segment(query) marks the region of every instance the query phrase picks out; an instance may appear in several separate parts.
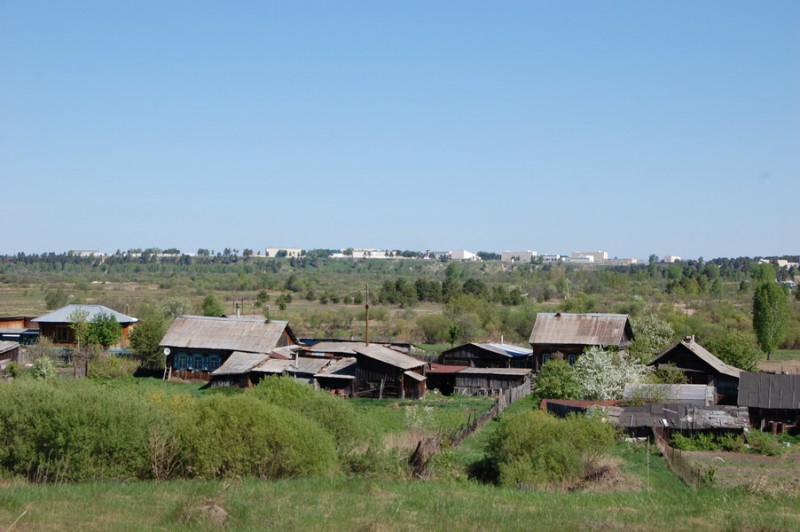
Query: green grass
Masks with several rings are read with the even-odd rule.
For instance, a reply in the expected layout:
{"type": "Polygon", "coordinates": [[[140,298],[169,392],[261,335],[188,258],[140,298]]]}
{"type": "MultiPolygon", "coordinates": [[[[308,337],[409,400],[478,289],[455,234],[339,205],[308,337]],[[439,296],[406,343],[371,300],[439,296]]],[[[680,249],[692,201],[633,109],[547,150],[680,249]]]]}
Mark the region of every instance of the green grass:
{"type": "Polygon", "coordinates": [[[776,350],[771,356],[771,362],[783,362],[796,361],[800,360],[800,350],[776,350]]]}
{"type": "Polygon", "coordinates": [[[592,493],[587,492],[557,493],[507,489],[470,482],[440,482],[353,480],[340,478],[289,480],[270,482],[246,479],[229,483],[194,481],[83,484],[55,486],[6,486],[0,499],[0,526],[7,527],[22,515],[15,528],[43,530],[82,529],[86,530],[207,529],[214,525],[200,508],[215,503],[228,512],[226,527],[239,530],[290,529],[324,530],[333,527],[348,530],[572,530],[633,528],[643,530],[687,529],[698,530],[792,530],[800,527],[800,500],[796,497],[764,497],[741,490],[719,490],[695,492],[682,488],[592,493]]]}

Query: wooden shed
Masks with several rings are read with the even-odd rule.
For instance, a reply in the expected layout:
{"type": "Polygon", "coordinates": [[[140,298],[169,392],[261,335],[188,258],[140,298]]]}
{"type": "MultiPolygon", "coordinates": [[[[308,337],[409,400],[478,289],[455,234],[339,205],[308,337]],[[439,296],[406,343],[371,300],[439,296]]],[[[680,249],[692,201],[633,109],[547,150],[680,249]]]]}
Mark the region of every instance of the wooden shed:
{"type": "Polygon", "coordinates": [[[212,373],[223,365],[234,352],[246,353],[267,356],[279,348],[297,344],[296,338],[286,321],[268,321],[261,319],[234,319],[197,316],[178,316],[162,339],[160,346],[169,350],[166,362],[169,375],[191,380],[210,380],[212,373]]]}
{"type": "Polygon", "coordinates": [[[742,372],[738,392],[738,405],[748,408],[753,425],[763,430],[769,424],[780,424],[783,429],[796,433],[800,428],[800,375],[761,373],[742,372]]]}
{"type": "Polygon", "coordinates": [[[468,343],[444,351],[440,356],[438,362],[444,365],[459,365],[480,368],[530,368],[532,364],[532,349],[504,343],[468,343]]]}
{"type": "Polygon", "coordinates": [[[466,395],[495,396],[510,389],[519,389],[519,397],[515,397],[514,401],[520,397],[529,395],[531,390],[531,378],[532,370],[528,368],[465,368],[455,374],[455,381],[454,392],[466,395]]]}
{"type": "Polygon", "coordinates": [[[696,342],[693,337],[689,336],[674,346],[666,350],[647,365],[657,368],[663,365],[672,364],[681,370],[686,376],[689,384],[698,384],[714,386],[717,391],[719,404],[736,404],[740,377],[742,370],[726,364],[696,342]]]}
{"type": "Polygon", "coordinates": [[[0,341],[0,366],[4,367],[11,362],[19,362],[20,345],[18,342],[8,341],[0,341]]]}
{"type": "Polygon", "coordinates": [[[619,350],[625,349],[634,339],[634,333],[627,314],[609,314],[591,313],[587,314],[551,313],[540,313],[536,316],[529,342],[532,348],[533,368],[537,373],[550,358],[562,358],[572,365],[587,347],[597,346],[605,348],[613,347],[619,350]]]}
{"type": "Polygon", "coordinates": [[[112,315],[121,327],[121,334],[120,341],[111,347],[128,348],[128,336],[138,319],[101,305],[87,305],[71,304],[32,320],[32,322],[38,324],[41,336],[46,337],[51,340],[55,345],[75,347],[77,343],[72,326],[72,317],[76,311],[85,313],[87,323],[92,321],[99,314],[112,315]]]}
{"type": "Polygon", "coordinates": [[[355,348],[355,356],[357,363],[355,374],[355,388],[357,395],[379,397],[420,398],[424,396],[426,391],[425,362],[419,360],[384,346],[373,344],[364,344],[355,348]]]}

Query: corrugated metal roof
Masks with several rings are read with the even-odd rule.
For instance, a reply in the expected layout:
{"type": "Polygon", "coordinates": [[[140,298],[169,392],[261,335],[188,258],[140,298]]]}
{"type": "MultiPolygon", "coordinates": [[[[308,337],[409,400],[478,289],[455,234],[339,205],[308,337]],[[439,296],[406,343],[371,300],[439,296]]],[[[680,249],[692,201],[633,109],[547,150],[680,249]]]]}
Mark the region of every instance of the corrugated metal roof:
{"type": "Polygon", "coordinates": [[[716,403],[715,397],[716,393],[714,386],[710,386],[697,384],[626,384],[623,393],[623,399],[644,398],[658,398],[659,402],[669,402],[686,403],[698,405],[711,405],[716,403]]]}
{"type": "Polygon", "coordinates": [[[627,314],[595,314],[539,313],[536,317],[529,343],[534,344],[559,345],[614,346],[622,347],[628,344],[635,337],[627,314]]]}
{"type": "Polygon", "coordinates": [[[255,373],[276,374],[283,374],[289,366],[294,362],[290,360],[276,359],[270,359],[260,365],[251,369],[251,371],[255,373]]]}
{"type": "Polygon", "coordinates": [[[739,385],[738,405],[743,406],[770,409],[777,409],[800,410],[800,375],[777,374],[742,372],[739,385]]]}
{"type": "Polygon", "coordinates": [[[235,350],[219,368],[212,372],[213,376],[224,375],[241,374],[248,373],[254,367],[267,361],[269,358],[266,354],[246,353],[235,350]]]}
{"type": "Polygon", "coordinates": [[[286,322],[267,322],[262,320],[229,319],[198,316],[178,316],[173,323],[161,341],[161,345],[167,347],[209,349],[240,351],[251,353],[270,353],[276,348],[282,337],[284,330],[288,329],[286,322]]]}
{"type": "Polygon", "coordinates": [[[102,305],[87,305],[71,304],[57,310],[33,319],[32,322],[43,323],[71,323],[70,316],[76,311],[82,311],[87,312],[86,321],[92,321],[96,315],[101,314],[110,315],[114,317],[118,323],[123,324],[136,323],[138,319],[121,313],[102,305]]]}
{"type": "Polygon", "coordinates": [[[355,355],[355,348],[365,346],[366,344],[362,342],[344,342],[322,341],[304,349],[305,351],[313,353],[323,353],[343,355],[355,355]]]}
{"type": "Polygon", "coordinates": [[[299,357],[298,361],[292,360],[271,359],[256,367],[252,368],[252,372],[259,373],[280,374],[284,373],[295,374],[305,374],[312,375],[317,373],[323,368],[331,363],[331,359],[306,357],[299,357]]]}
{"type": "Polygon", "coordinates": [[[683,340],[674,346],[668,349],[648,364],[650,366],[657,367],[661,360],[668,357],[673,350],[682,346],[688,349],[699,358],[719,373],[739,379],[742,372],[742,370],[733,366],[726,364],[699,344],[693,340],[683,340]]]}
{"type": "Polygon", "coordinates": [[[749,427],[749,414],[747,408],[731,406],[698,406],[687,404],[668,404],[656,403],[637,407],[601,407],[609,418],[619,426],[625,428],[651,428],[655,426],[684,430],[725,429],[742,430],[749,427]]]}
{"type": "Polygon", "coordinates": [[[384,347],[380,345],[372,344],[367,345],[362,344],[354,349],[356,353],[384,363],[393,366],[406,370],[426,365],[425,362],[419,360],[389,348],[384,347]]]}

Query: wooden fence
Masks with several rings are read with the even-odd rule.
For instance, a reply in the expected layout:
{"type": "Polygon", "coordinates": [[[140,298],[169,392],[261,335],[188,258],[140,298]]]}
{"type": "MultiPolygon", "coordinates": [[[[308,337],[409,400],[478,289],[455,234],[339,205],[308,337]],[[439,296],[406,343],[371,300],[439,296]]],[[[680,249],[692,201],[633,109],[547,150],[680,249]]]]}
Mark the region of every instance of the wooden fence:
{"type": "Polygon", "coordinates": [[[665,430],[661,427],[653,427],[654,439],[657,447],[667,462],[670,468],[674,472],[682,479],[685,484],[695,489],[699,487],[704,481],[704,474],[700,467],[693,465],[691,461],[686,457],[684,452],[669,445],[665,430]]]}
{"type": "Polygon", "coordinates": [[[456,447],[473,433],[501,414],[511,403],[530,395],[531,389],[529,383],[515,388],[510,388],[497,395],[495,402],[491,409],[479,416],[474,417],[470,416],[466,423],[455,429],[443,432],[431,437],[420,440],[409,461],[412,467],[412,473],[415,478],[422,478],[433,455],[440,451],[442,446],[456,447]]]}

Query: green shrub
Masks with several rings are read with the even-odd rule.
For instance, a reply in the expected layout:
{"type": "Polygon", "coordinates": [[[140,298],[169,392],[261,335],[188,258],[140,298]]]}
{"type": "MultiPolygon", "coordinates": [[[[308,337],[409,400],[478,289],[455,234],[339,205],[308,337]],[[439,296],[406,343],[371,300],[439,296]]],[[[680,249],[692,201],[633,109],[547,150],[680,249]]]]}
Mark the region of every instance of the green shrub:
{"type": "Polygon", "coordinates": [[[507,485],[542,485],[575,481],[584,474],[584,461],[608,451],[614,445],[615,429],[595,416],[571,415],[564,419],[559,419],[543,411],[532,410],[504,416],[489,442],[488,453],[498,470],[501,483],[507,485]]]}
{"type": "Polygon", "coordinates": [[[42,356],[34,361],[32,367],[32,375],[38,379],[48,379],[56,376],[57,372],[55,364],[52,359],[46,356],[42,356]]]}
{"type": "Polygon", "coordinates": [[[785,447],[774,437],[770,434],[759,431],[751,431],[746,434],[746,440],[750,448],[753,453],[771,456],[779,456],[785,451],[785,447]]]}
{"type": "Polygon", "coordinates": [[[142,401],[134,390],[104,389],[88,381],[58,380],[42,381],[25,379],[0,386],[0,465],[11,473],[25,476],[34,482],[59,481],[120,480],[151,477],[148,455],[148,440],[151,427],[156,426],[163,416],[148,401],[142,401]]]}
{"type": "Polygon", "coordinates": [[[123,358],[112,355],[102,354],[90,360],[89,367],[89,372],[88,376],[91,378],[104,379],[114,379],[133,376],[140,364],[137,360],[123,358]]]}
{"type": "Polygon", "coordinates": [[[179,431],[181,459],[186,475],[205,478],[243,476],[256,476],[262,478],[327,475],[340,469],[333,439],[316,423],[284,408],[266,403],[248,395],[225,396],[216,395],[195,400],[190,409],[182,417],[179,431]]]}
{"type": "Polygon", "coordinates": [[[345,399],[335,397],[289,377],[268,377],[253,388],[253,395],[261,401],[297,412],[319,424],[334,440],[339,454],[344,457],[354,452],[359,452],[370,446],[374,447],[379,443],[370,437],[362,417],[345,399]]]}

